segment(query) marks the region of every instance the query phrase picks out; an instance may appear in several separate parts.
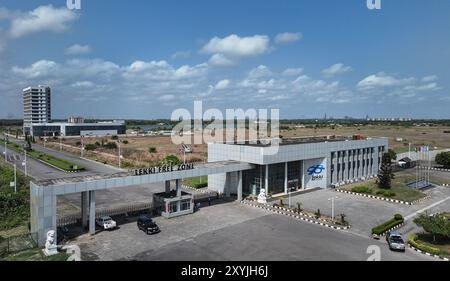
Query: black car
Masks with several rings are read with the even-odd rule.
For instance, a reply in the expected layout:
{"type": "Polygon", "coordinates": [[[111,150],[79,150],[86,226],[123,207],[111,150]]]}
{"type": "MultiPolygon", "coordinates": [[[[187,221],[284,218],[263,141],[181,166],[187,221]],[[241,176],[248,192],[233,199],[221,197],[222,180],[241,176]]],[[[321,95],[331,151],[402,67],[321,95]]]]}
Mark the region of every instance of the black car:
{"type": "Polygon", "coordinates": [[[153,221],[150,217],[146,216],[140,216],[137,221],[137,225],[139,229],[143,231],[147,234],[155,234],[160,232],[160,230],[158,226],[153,221]]]}

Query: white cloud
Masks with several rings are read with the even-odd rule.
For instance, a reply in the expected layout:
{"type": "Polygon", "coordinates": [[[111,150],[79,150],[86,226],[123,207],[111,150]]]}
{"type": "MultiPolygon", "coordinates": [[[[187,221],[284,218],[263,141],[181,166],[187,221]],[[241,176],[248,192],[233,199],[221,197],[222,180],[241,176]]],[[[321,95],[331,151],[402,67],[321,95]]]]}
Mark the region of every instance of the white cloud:
{"type": "Polygon", "coordinates": [[[224,67],[232,66],[237,64],[237,61],[227,58],[225,55],[221,54],[215,54],[209,59],[208,63],[213,66],[217,66],[224,67]]]}
{"type": "Polygon", "coordinates": [[[69,26],[69,23],[77,19],[77,14],[76,14],[65,7],[55,8],[51,5],[41,6],[32,11],[23,14],[13,19],[11,23],[11,27],[9,33],[12,38],[19,38],[28,34],[45,31],[57,32],[62,32],[67,30],[69,26]]]}
{"type": "Polygon", "coordinates": [[[418,86],[415,88],[419,91],[436,91],[441,89],[436,82],[432,82],[424,85],[418,86]]]}
{"type": "Polygon", "coordinates": [[[158,100],[165,102],[167,102],[172,101],[176,99],[176,96],[175,95],[167,94],[165,95],[163,95],[158,98],[158,100]]]}
{"type": "Polygon", "coordinates": [[[336,75],[341,74],[352,71],[352,67],[348,66],[343,65],[345,64],[339,63],[337,64],[335,64],[323,70],[322,73],[327,77],[332,77],[336,75]]]}
{"type": "Polygon", "coordinates": [[[382,72],[380,73],[371,75],[367,77],[360,81],[357,85],[360,89],[364,89],[368,90],[370,89],[387,87],[398,86],[406,85],[411,83],[414,82],[414,78],[397,79],[391,76],[388,76],[382,72]]]}
{"type": "Polygon", "coordinates": [[[257,56],[269,52],[270,49],[269,44],[270,40],[268,36],[262,35],[257,35],[246,37],[240,37],[237,35],[233,34],[223,38],[215,37],[210,40],[200,51],[206,54],[222,54],[228,57],[244,57],[257,56]]]}
{"type": "Polygon", "coordinates": [[[227,79],[226,79],[219,81],[215,86],[214,88],[217,90],[222,90],[227,89],[230,85],[231,81],[227,79]]]}
{"type": "Polygon", "coordinates": [[[135,61],[129,66],[125,68],[124,77],[132,79],[140,78],[138,79],[159,80],[175,80],[192,78],[196,77],[200,77],[206,74],[207,70],[207,64],[200,64],[193,66],[184,65],[178,68],[175,68],[165,61],[163,60],[161,61],[152,61],[148,62],[142,61],[135,61]]]}
{"type": "Polygon", "coordinates": [[[301,68],[290,68],[286,69],[283,73],[283,75],[288,76],[298,76],[302,74],[303,73],[303,69],[301,68]]]}
{"type": "Polygon", "coordinates": [[[90,46],[88,45],[84,45],[76,44],[69,47],[65,50],[65,54],[68,55],[78,55],[87,54],[91,52],[92,50],[90,46]]]}
{"type": "Polygon", "coordinates": [[[432,82],[438,80],[438,76],[436,75],[429,75],[431,76],[427,76],[423,77],[421,81],[425,83],[432,82]]]}
{"type": "Polygon", "coordinates": [[[28,79],[35,78],[37,78],[47,76],[54,74],[57,70],[58,66],[54,61],[45,60],[41,60],[34,63],[30,66],[28,67],[22,68],[15,66],[12,69],[13,73],[21,75],[28,79]]]}
{"type": "Polygon", "coordinates": [[[90,81],[78,81],[70,85],[71,87],[78,88],[92,88],[96,85],[92,82],[90,81]]]}
{"type": "Polygon", "coordinates": [[[248,77],[252,79],[257,78],[268,77],[273,75],[272,71],[266,66],[264,65],[259,65],[259,66],[251,70],[250,71],[248,77]]]}
{"type": "Polygon", "coordinates": [[[189,50],[187,51],[178,51],[173,54],[172,54],[171,58],[174,60],[179,59],[186,59],[190,57],[191,55],[191,51],[189,50]]]}
{"type": "Polygon", "coordinates": [[[284,33],[277,34],[274,40],[276,44],[288,44],[301,40],[303,36],[303,34],[299,32],[295,33],[286,32],[284,33]]]}

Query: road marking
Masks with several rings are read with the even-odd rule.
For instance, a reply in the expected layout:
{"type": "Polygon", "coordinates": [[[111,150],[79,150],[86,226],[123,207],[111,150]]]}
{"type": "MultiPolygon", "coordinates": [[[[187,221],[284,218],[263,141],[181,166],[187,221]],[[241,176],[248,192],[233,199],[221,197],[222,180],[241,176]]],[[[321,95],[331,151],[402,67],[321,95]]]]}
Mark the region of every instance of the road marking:
{"type": "Polygon", "coordinates": [[[424,212],[437,206],[445,202],[450,199],[450,197],[448,197],[444,199],[426,207],[416,212],[405,217],[405,221],[406,221],[414,217],[419,214],[424,212]]]}

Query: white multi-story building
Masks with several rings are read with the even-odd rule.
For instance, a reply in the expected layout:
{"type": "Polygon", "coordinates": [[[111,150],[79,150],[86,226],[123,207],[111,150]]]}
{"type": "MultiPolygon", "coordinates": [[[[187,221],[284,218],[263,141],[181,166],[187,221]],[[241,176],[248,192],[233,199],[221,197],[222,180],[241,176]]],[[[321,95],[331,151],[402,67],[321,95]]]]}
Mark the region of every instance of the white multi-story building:
{"type": "Polygon", "coordinates": [[[31,124],[43,124],[51,122],[51,89],[47,86],[43,86],[39,85],[38,87],[30,87],[23,89],[24,121],[24,132],[30,132],[31,124]]]}

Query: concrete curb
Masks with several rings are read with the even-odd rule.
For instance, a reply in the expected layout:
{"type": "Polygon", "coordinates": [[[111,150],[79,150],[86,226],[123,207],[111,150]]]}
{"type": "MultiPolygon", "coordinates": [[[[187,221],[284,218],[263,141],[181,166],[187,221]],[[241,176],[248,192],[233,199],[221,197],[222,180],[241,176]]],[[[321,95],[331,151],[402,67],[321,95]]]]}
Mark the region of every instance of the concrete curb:
{"type": "Polygon", "coordinates": [[[440,186],[446,187],[450,187],[450,184],[444,184],[440,186]]]}
{"type": "Polygon", "coordinates": [[[348,230],[352,227],[349,226],[345,227],[339,227],[328,224],[328,223],[310,219],[312,217],[307,215],[303,215],[303,216],[297,214],[290,210],[286,211],[287,213],[281,211],[273,210],[275,209],[282,210],[286,210],[288,209],[277,207],[273,207],[269,205],[265,205],[255,204],[254,203],[249,201],[244,200],[240,203],[249,206],[266,210],[276,214],[284,215],[293,218],[318,225],[324,226],[325,227],[336,230],[348,230]]]}
{"type": "Polygon", "coordinates": [[[96,164],[103,165],[109,168],[122,172],[126,172],[128,170],[122,169],[121,169],[117,167],[110,165],[102,163],[98,161],[93,160],[88,158],[82,157],[80,157],[80,159],[84,159],[83,160],[91,162],[96,164]]]}
{"type": "Polygon", "coordinates": [[[450,169],[436,168],[431,168],[429,169],[435,171],[450,172],[450,169]]]}
{"type": "Polygon", "coordinates": [[[427,196],[418,200],[412,202],[408,202],[399,200],[391,199],[383,197],[366,194],[353,192],[340,189],[335,189],[335,191],[347,194],[360,196],[372,199],[384,201],[393,203],[407,205],[411,206],[423,201],[431,198],[431,196],[427,196]]]}
{"type": "Polygon", "coordinates": [[[450,261],[450,259],[449,258],[445,258],[438,255],[430,254],[432,253],[425,252],[414,247],[409,244],[408,244],[410,248],[414,250],[415,251],[428,256],[440,259],[444,261],[450,261]]]}

